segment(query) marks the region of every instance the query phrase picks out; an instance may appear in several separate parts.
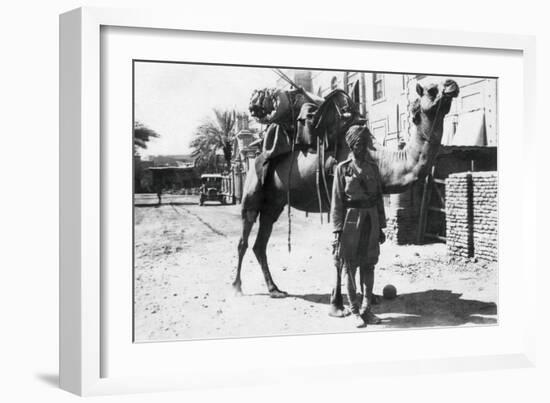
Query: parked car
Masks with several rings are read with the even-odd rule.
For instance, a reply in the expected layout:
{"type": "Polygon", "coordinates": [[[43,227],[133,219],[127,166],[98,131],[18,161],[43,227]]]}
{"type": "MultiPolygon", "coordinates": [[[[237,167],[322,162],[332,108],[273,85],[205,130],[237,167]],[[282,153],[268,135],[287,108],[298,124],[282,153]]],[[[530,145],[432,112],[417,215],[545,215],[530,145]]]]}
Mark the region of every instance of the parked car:
{"type": "Polygon", "coordinates": [[[203,205],[205,201],[217,201],[223,204],[235,204],[235,198],[233,192],[231,177],[219,174],[203,174],[201,177],[201,181],[199,205],[203,205]]]}

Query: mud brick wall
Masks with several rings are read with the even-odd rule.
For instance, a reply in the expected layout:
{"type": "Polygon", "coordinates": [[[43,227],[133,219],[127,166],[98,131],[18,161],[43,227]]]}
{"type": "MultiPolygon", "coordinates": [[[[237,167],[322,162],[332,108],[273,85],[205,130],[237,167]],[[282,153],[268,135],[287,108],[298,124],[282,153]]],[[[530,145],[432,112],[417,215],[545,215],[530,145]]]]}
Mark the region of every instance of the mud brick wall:
{"type": "Polygon", "coordinates": [[[468,174],[461,173],[459,174],[452,174],[445,180],[446,202],[446,238],[447,250],[450,255],[468,258],[473,254],[473,245],[471,242],[472,233],[471,235],[472,225],[469,215],[469,194],[471,191],[470,180],[468,174]]]}
{"type": "Polygon", "coordinates": [[[491,261],[497,261],[498,257],[498,252],[497,248],[498,244],[498,212],[497,207],[498,193],[497,172],[480,172],[473,175],[473,211],[474,237],[473,239],[474,255],[479,258],[491,261]]]}
{"type": "Polygon", "coordinates": [[[401,245],[406,244],[412,244],[416,242],[416,234],[418,226],[419,215],[419,211],[414,202],[414,189],[411,188],[405,192],[400,194],[391,195],[389,199],[389,203],[386,203],[386,210],[387,226],[385,232],[388,240],[393,243],[401,245]]]}
{"type": "Polygon", "coordinates": [[[448,253],[453,256],[464,257],[475,257],[490,261],[496,261],[498,256],[497,251],[497,193],[498,189],[497,178],[497,172],[479,172],[451,174],[446,181],[446,232],[448,253]]]}

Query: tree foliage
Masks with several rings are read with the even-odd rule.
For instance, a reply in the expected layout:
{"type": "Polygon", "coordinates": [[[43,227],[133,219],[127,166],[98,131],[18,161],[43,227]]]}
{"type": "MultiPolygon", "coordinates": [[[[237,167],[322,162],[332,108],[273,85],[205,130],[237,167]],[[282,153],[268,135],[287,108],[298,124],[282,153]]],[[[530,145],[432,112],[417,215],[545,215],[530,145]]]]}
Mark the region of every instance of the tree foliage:
{"type": "Polygon", "coordinates": [[[147,149],[147,143],[153,138],[158,138],[161,136],[157,132],[151,129],[140,122],[135,120],[134,125],[134,135],[133,140],[134,150],[134,154],[137,154],[138,149],[147,149]]]}
{"type": "Polygon", "coordinates": [[[214,109],[214,118],[209,118],[197,128],[191,141],[190,146],[193,150],[191,155],[196,158],[195,163],[201,171],[208,171],[215,172],[219,170],[218,163],[218,155],[221,153],[225,162],[225,166],[228,171],[231,169],[231,163],[234,143],[236,134],[234,130],[236,119],[236,111],[228,110],[223,111],[214,109]]]}

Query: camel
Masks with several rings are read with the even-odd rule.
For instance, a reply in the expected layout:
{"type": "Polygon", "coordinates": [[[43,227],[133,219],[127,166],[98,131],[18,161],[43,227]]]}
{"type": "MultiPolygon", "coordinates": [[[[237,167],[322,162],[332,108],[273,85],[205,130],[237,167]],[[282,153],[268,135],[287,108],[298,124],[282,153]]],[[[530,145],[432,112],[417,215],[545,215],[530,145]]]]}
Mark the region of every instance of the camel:
{"type": "MultiPolygon", "coordinates": [[[[289,295],[277,287],[271,275],[267,259],[266,250],[273,226],[287,204],[301,211],[316,213],[328,212],[330,208],[330,197],[332,185],[332,171],[336,163],[346,159],[350,151],[345,142],[345,132],[352,124],[360,122],[354,108],[349,108],[346,115],[350,119],[342,119],[341,109],[338,111],[338,102],[327,103],[324,120],[328,122],[325,127],[326,138],[325,143],[334,151],[333,155],[325,155],[322,146],[315,150],[301,148],[292,150],[269,161],[267,170],[261,172],[265,159],[260,155],[250,167],[244,185],[242,205],[242,231],[238,246],[238,260],[236,276],[232,285],[236,295],[242,295],[241,271],[243,258],[248,247],[248,238],[255,222],[259,217],[259,227],[253,250],[262,270],[269,295],[273,298],[283,298],[289,295]],[[319,181],[319,166],[329,171],[328,180],[319,181]]],[[[444,117],[449,112],[453,98],[458,96],[459,88],[456,82],[450,79],[439,85],[433,84],[427,86],[417,85],[416,89],[418,97],[411,107],[413,125],[408,142],[402,150],[389,150],[373,142],[369,152],[378,165],[382,180],[384,193],[400,193],[407,189],[409,185],[425,176],[431,168],[439,151],[443,128],[444,117]]],[[[336,282],[331,301],[331,308],[337,313],[341,308],[340,273],[337,271],[336,282]]],[[[264,110],[257,105],[251,105],[252,116],[260,110],[260,120],[280,115],[273,110],[264,110]]],[[[281,104],[279,93],[279,100],[269,103],[275,107],[281,104]]],[[[291,112],[292,119],[296,116],[295,112],[291,112]]],[[[278,123],[271,123],[278,127],[278,123]]]]}

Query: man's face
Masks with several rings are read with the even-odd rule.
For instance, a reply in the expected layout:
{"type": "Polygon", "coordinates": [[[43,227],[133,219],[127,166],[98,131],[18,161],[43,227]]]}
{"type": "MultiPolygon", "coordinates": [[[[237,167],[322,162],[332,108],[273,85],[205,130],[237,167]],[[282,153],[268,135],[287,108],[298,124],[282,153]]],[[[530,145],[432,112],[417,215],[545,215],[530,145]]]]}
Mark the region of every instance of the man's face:
{"type": "Polygon", "coordinates": [[[362,161],[365,160],[367,152],[367,144],[365,139],[361,138],[353,145],[352,150],[353,153],[355,158],[362,161]]]}

